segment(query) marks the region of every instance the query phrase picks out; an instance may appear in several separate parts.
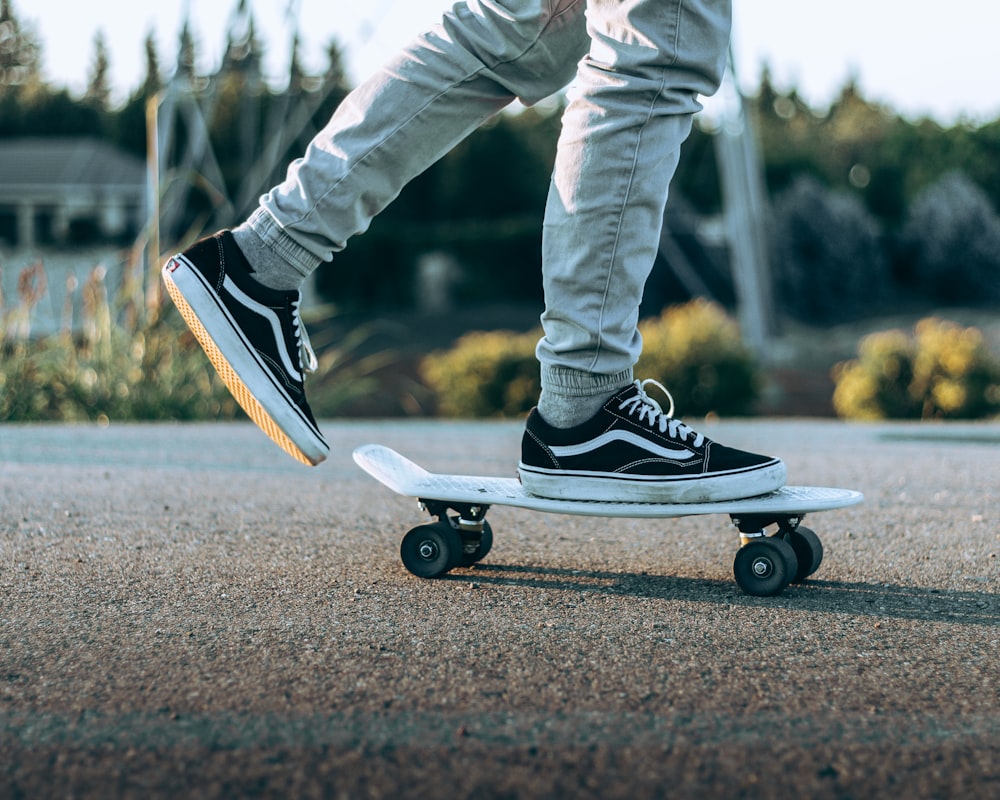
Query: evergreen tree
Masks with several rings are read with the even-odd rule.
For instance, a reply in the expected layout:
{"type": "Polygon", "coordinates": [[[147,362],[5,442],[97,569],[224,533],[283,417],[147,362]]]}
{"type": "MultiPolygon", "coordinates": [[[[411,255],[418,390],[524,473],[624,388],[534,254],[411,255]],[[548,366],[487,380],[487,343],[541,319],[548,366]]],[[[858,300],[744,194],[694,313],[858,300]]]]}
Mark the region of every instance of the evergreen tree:
{"type": "Polygon", "coordinates": [[[154,34],[151,29],[144,42],[145,58],[145,75],[141,90],[142,97],[148,98],[158,92],[162,85],[159,60],[154,34]]]}
{"type": "Polygon", "coordinates": [[[300,62],[299,54],[300,50],[300,38],[297,30],[292,40],[287,91],[287,94],[292,97],[296,97],[304,91],[307,78],[300,62]]]}
{"type": "Polygon", "coordinates": [[[147,36],[144,44],[146,59],[145,75],[139,88],[132,94],[118,112],[113,115],[113,134],[116,144],[140,157],[145,156],[147,148],[147,132],[146,128],[147,104],[161,88],[162,84],[158,54],[154,36],[151,31],[147,36]]]}
{"type": "Polygon", "coordinates": [[[41,83],[41,46],[34,32],[28,27],[22,25],[15,15],[11,0],[0,0],[0,90],[15,89],[41,83]]]}
{"type": "Polygon", "coordinates": [[[910,205],[902,236],[904,249],[910,253],[911,275],[912,284],[934,302],[976,304],[1000,301],[1000,219],[983,190],[961,171],[947,173],[919,194],[910,205]]]}
{"type": "Polygon", "coordinates": [[[41,44],[30,26],[22,24],[15,13],[11,0],[0,0],[0,137],[26,136],[102,135],[102,122],[96,111],[71,97],[66,89],[54,89],[45,84],[42,75],[41,44]]]}
{"type": "Polygon", "coordinates": [[[90,72],[84,99],[84,103],[100,111],[108,111],[111,91],[109,81],[110,59],[108,50],[103,31],[98,30],[93,41],[93,53],[90,72]]]}
{"type": "Polygon", "coordinates": [[[196,45],[190,25],[190,19],[185,17],[179,37],[178,54],[175,75],[175,79],[179,79],[182,83],[193,85],[196,80],[197,64],[196,45]]]}
{"type": "Polygon", "coordinates": [[[343,49],[337,40],[332,40],[328,43],[326,52],[327,54],[328,64],[324,80],[328,86],[348,87],[343,58],[343,49]]]}
{"type": "Polygon", "coordinates": [[[838,322],[856,318],[877,308],[887,295],[888,267],[878,224],[857,195],[843,190],[833,192],[813,177],[800,176],[791,186],[777,196],[773,211],[772,242],[774,277],[781,308],[790,316],[812,323],[838,322]]]}

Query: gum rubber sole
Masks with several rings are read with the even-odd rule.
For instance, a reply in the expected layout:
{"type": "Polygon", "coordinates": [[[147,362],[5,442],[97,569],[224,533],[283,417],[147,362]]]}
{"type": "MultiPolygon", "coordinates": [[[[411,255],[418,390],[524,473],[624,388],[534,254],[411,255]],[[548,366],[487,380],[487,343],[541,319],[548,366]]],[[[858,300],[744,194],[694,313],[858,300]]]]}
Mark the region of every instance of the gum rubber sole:
{"type": "Polygon", "coordinates": [[[170,297],[232,396],[255,424],[276,444],[289,455],[307,466],[315,466],[323,460],[309,457],[296,445],[273,419],[248,388],[216,344],[169,274],[163,270],[163,279],[170,297]]]}

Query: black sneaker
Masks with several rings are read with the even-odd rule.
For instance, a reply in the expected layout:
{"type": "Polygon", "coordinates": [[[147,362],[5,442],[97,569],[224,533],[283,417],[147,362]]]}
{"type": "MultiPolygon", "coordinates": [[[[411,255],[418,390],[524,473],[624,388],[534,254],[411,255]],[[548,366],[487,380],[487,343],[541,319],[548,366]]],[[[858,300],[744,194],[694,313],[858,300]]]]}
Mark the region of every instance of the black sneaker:
{"type": "Polygon", "coordinates": [[[329,451],[304,395],[304,372],[316,370],[316,362],[299,315],[300,294],[296,291],[279,291],[263,286],[251,278],[249,266],[228,230],[202,240],[166,262],[161,274],[171,298],[226,385],[245,412],[276,443],[297,460],[312,466],[324,461],[329,451]]]}
{"type": "Polygon", "coordinates": [[[667,414],[643,390],[651,382],[670,395],[658,382],[648,380],[632,384],[611,397],[591,420],[571,429],[549,427],[535,408],[529,415],[523,439],[519,474],[522,485],[529,493],[546,498],[598,501],[677,503],[724,501],[766,494],[784,486],[787,471],[782,460],[725,447],[706,438],[672,416],[673,400],[667,414]]]}

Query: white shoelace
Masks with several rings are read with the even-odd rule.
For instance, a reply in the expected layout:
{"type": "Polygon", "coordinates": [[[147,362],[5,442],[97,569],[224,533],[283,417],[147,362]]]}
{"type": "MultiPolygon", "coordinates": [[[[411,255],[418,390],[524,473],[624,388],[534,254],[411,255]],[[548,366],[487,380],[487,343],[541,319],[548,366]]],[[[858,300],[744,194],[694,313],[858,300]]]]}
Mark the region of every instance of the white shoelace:
{"type": "Polygon", "coordinates": [[[700,447],[706,438],[679,420],[672,418],[675,410],[673,397],[664,385],[653,379],[646,379],[641,381],[636,380],[635,384],[638,390],[638,394],[622,403],[618,409],[623,410],[628,409],[629,416],[637,414],[639,421],[647,421],[650,427],[658,426],[660,432],[666,434],[685,443],[690,435],[694,437],[693,446],[700,447]],[[669,400],[669,409],[665,414],[657,401],[653,399],[645,392],[645,388],[648,383],[658,387],[669,400]]]}
{"type": "Polygon", "coordinates": [[[295,336],[299,351],[300,366],[304,372],[313,373],[318,370],[318,360],[309,340],[305,327],[301,320],[299,307],[301,302],[301,297],[292,303],[293,316],[293,323],[295,327],[295,336]]]}

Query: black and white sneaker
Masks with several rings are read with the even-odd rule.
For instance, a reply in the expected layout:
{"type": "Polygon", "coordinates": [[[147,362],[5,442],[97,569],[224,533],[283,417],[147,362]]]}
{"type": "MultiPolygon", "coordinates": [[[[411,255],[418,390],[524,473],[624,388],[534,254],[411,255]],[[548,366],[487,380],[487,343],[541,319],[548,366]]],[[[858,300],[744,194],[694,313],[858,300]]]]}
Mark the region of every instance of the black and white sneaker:
{"type": "Polygon", "coordinates": [[[522,485],[529,493],[546,498],[598,501],[680,503],[724,501],[766,494],[784,486],[787,470],[782,460],[718,445],[673,417],[673,399],[667,413],[644,390],[650,382],[669,394],[657,381],[637,381],[610,398],[592,419],[574,428],[560,429],[548,425],[535,408],[529,415],[523,439],[519,474],[522,485]]]}
{"type": "Polygon", "coordinates": [[[200,241],[167,261],[161,273],[172,300],[226,385],[245,412],[275,442],[294,458],[312,467],[325,459],[329,450],[304,396],[304,372],[316,370],[316,360],[299,315],[300,294],[296,291],[279,291],[263,286],[251,277],[249,266],[229,231],[224,231],[200,241]]]}

